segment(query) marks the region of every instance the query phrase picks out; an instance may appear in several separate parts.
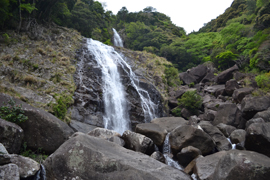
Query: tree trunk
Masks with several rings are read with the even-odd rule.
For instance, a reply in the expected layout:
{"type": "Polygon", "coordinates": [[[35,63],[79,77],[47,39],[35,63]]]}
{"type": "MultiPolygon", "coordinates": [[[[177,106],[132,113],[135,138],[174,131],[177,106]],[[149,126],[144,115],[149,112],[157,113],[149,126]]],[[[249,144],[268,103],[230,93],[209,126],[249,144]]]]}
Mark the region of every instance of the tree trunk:
{"type": "Polygon", "coordinates": [[[17,31],[19,34],[21,27],[22,22],[21,11],[21,0],[19,0],[19,23],[17,31]]]}

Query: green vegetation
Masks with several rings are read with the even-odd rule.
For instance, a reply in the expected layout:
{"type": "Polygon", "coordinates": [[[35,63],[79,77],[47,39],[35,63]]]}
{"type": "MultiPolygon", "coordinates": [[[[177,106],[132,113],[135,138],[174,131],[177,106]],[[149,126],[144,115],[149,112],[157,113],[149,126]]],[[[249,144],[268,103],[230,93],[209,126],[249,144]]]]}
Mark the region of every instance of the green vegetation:
{"type": "Polygon", "coordinates": [[[42,148],[39,148],[35,151],[33,151],[27,148],[27,144],[25,141],[22,145],[20,152],[20,156],[21,155],[25,157],[28,157],[38,162],[41,162],[47,158],[48,156],[43,150],[42,152],[42,148]]]}
{"type": "Polygon", "coordinates": [[[21,105],[15,105],[15,101],[12,99],[11,98],[8,102],[8,106],[7,104],[1,107],[0,108],[0,118],[1,118],[14,123],[19,124],[26,121],[28,118],[28,117],[24,115],[24,111],[22,109],[21,105]]]}
{"type": "Polygon", "coordinates": [[[265,90],[269,90],[270,86],[270,73],[264,73],[266,74],[262,74],[255,77],[255,81],[256,81],[258,86],[261,88],[265,90]]]}
{"type": "Polygon", "coordinates": [[[73,102],[72,96],[70,95],[64,94],[60,95],[56,94],[55,97],[57,101],[56,104],[54,104],[52,105],[53,113],[55,116],[64,121],[68,123],[69,123],[69,117],[67,115],[67,109],[73,102]]]}
{"type": "Polygon", "coordinates": [[[174,67],[166,67],[164,72],[165,74],[166,81],[168,86],[174,87],[179,86],[182,84],[182,83],[179,78],[178,75],[179,74],[177,69],[174,67]]]}
{"type": "Polygon", "coordinates": [[[177,107],[172,110],[172,114],[177,117],[181,117],[181,111],[182,109],[178,107],[177,107]]]}
{"type": "Polygon", "coordinates": [[[184,107],[191,112],[191,113],[196,114],[198,113],[198,109],[200,109],[202,105],[202,98],[199,94],[198,95],[196,91],[188,91],[184,93],[180,99],[178,99],[179,105],[184,107]]]}

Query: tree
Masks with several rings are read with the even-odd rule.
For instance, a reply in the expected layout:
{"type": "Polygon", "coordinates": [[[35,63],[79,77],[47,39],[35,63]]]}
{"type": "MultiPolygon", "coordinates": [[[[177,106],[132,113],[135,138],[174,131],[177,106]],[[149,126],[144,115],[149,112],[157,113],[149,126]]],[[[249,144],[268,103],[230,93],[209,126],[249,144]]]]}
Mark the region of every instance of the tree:
{"type": "Polygon", "coordinates": [[[214,62],[220,70],[221,69],[225,69],[230,67],[234,65],[235,63],[235,61],[238,57],[238,55],[231,52],[232,51],[227,51],[225,52],[221,52],[218,56],[217,54],[216,58],[214,62]]]}
{"type": "Polygon", "coordinates": [[[143,12],[149,13],[154,12],[156,12],[156,8],[151,7],[153,6],[149,6],[145,8],[144,7],[143,12]]]}

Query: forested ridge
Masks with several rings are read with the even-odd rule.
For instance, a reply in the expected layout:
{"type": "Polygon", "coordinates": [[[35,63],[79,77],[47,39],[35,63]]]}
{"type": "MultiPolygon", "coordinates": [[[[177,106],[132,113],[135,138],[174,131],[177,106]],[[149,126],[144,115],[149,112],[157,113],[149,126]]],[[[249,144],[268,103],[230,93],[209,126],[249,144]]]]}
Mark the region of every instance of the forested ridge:
{"type": "Polygon", "coordinates": [[[105,9],[104,5],[97,1],[87,0],[1,0],[0,5],[0,12],[1,34],[3,39],[12,38],[4,31],[8,29],[13,29],[17,31],[29,31],[33,22],[42,23],[54,22],[58,25],[76,29],[84,36],[92,38],[103,42],[112,46],[113,27],[117,30],[123,38],[125,47],[133,50],[146,51],[166,58],[180,71],[184,71],[194,66],[211,60],[219,70],[225,69],[237,63],[239,67],[246,71],[266,72],[270,70],[270,52],[269,48],[270,44],[269,40],[270,24],[270,4],[269,0],[235,0],[229,8],[221,15],[206,24],[197,32],[193,32],[187,35],[184,28],[176,26],[167,15],[156,11],[154,7],[147,7],[141,11],[137,12],[129,12],[126,7],[122,7],[115,16],[111,11],[105,9]]]}

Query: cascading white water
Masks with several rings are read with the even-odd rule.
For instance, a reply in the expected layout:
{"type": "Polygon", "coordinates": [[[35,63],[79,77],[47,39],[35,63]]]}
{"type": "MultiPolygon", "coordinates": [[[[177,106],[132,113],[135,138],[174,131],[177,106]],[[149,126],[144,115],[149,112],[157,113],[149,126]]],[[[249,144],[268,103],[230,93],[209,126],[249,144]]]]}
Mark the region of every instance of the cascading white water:
{"type": "Polygon", "coordinates": [[[138,78],[133,72],[131,68],[123,59],[114,49],[113,47],[104,44],[98,41],[90,39],[87,39],[87,43],[89,51],[91,52],[101,69],[102,73],[103,85],[103,96],[105,113],[103,117],[104,123],[105,128],[114,130],[121,134],[126,130],[130,129],[130,122],[127,107],[127,103],[124,88],[122,84],[119,72],[117,66],[121,66],[130,79],[130,84],[137,92],[139,96],[141,101],[141,105],[144,112],[144,116],[146,121],[151,120],[157,117],[155,114],[156,105],[152,102],[148,92],[142,89],[138,86],[139,82],[138,78]]]}
{"type": "Polygon", "coordinates": [[[183,170],[183,168],[175,161],[170,157],[171,151],[170,143],[169,142],[169,138],[170,134],[169,132],[166,136],[163,147],[163,154],[167,162],[167,166],[168,165],[175,168],[180,169],[178,170],[183,170]]]}
{"type": "Polygon", "coordinates": [[[231,138],[227,138],[227,139],[232,146],[232,149],[236,149],[236,144],[232,144],[231,140],[229,139],[231,138]]]}
{"type": "Polygon", "coordinates": [[[115,46],[122,47],[123,47],[123,42],[120,36],[117,31],[113,28],[112,27],[114,34],[113,39],[114,37],[113,41],[115,42],[113,42],[115,46]]]}

